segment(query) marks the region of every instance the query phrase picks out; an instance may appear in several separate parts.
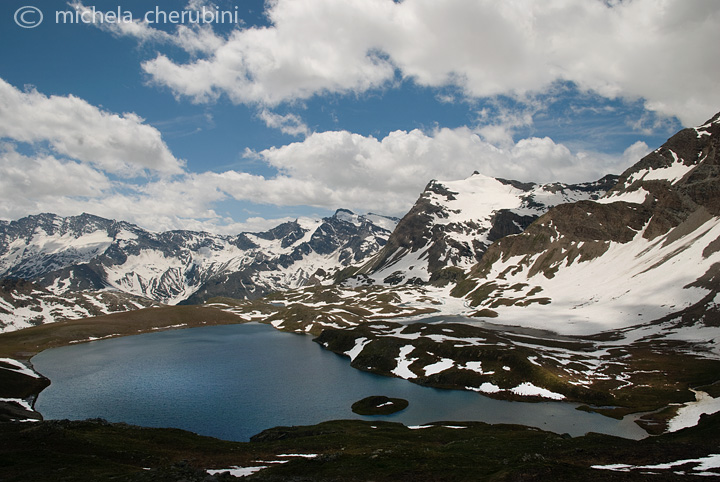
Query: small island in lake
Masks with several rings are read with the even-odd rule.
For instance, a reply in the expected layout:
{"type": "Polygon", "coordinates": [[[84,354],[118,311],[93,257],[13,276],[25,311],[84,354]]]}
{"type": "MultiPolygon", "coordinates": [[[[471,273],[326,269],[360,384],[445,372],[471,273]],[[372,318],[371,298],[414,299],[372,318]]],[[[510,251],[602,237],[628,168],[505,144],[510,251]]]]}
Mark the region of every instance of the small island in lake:
{"type": "Polygon", "coordinates": [[[389,415],[404,410],[409,404],[408,400],[397,398],[391,398],[384,396],[370,396],[354,403],[351,408],[354,413],[361,415],[389,415]]]}

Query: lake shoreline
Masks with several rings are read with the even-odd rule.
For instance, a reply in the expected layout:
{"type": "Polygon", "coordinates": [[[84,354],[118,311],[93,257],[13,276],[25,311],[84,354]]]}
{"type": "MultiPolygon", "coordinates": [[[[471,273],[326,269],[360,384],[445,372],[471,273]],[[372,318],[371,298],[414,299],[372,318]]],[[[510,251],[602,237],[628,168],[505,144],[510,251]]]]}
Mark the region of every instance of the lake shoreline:
{"type": "Polygon", "coordinates": [[[156,332],[160,331],[232,324],[243,324],[248,322],[237,315],[211,307],[197,306],[171,306],[143,309],[77,320],[63,321],[0,334],[0,359],[5,358],[21,363],[38,376],[25,375],[0,364],[0,421],[7,421],[25,418],[25,420],[43,420],[42,414],[34,410],[34,406],[38,396],[52,381],[33,369],[32,358],[45,350],[87,342],[156,332]],[[38,378],[48,381],[39,386],[37,382],[38,378]]]}
{"type": "MultiPolygon", "coordinates": [[[[12,454],[13,465],[6,467],[9,480],[54,481],[58,469],[78,480],[86,480],[88,474],[98,474],[96,480],[122,475],[126,481],[146,482],[148,476],[182,478],[191,482],[206,480],[209,468],[213,473],[234,467],[257,467],[260,461],[279,459],[277,454],[312,454],[315,458],[300,458],[281,464],[268,464],[260,473],[269,480],[292,480],[302,474],[308,480],[318,480],[331,474],[334,480],[358,480],[357,466],[362,467],[362,476],[382,481],[453,480],[485,480],[493,474],[503,480],[510,476],[563,480],[605,480],[616,473],[601,468],[625,463],[623,480],[645,480],[647,474],[632,467],[707,457],[711,453],[720,423],[720,414],[702,417],[696,426],[673,433],[636,440],[597,434],[568,437],[526,426],[472,422],[454,422],[434,423],[410,428],[398,423],[381,421],[337,420],[311,425],[292,427],[279,426],[260,432],[248,442],[233,442],[201,436],[180,429],[143,427],[97,420],[76,421],[0,422],[6,445],[0,444],[0,455],[12,454]],[[484,473],[477,473],[477,460],[483,460],[484,473]],[[38,448],[38,436],[44,443],[38,448]],[[478,448],[477,440],[486,441],[478,448]]],[[[186,324],[172,316],[159,326],[144,326],[142,333],[207,326],[246,323],[223,315],[222,318],[186,324]]],[[[137,326],[133,326],[125,336],[139,334],[137,326]]],[[[102,334],[94,331],[78,341],[102,334]]],[[[25,346],[24,361],[30,361],[29,351],[25,346]]],[[[671,471],[658,469],[660,476],[671,471]]]]}
{"type": "Polygon", "coordinates": [[[306,336],[289,337],[266,324],[201,327],[196,330],[177,330],[146,335],[137,340],[115,339],[96,344],[84,344],[46,352],[33,360],[37,369],[54,381],[35,408],[51,419],[102,417],[114,422],[122,421],[155,427],[172,426],[228,440],[246,440],[256,432],[277,425],[318,423],[324,420],[355,418],[350,405],[371,394],[408,399],[411,404],[408,410],[380,419],[401,422],[407,425],[421,425],[439,420],[518,424],[579,436],[589,432],[599,432],[634,439],[648,436],[630,420],[619,421],[596,414],[579,412],[575,403],[563,403],[551,400],[532,404],[494,399],[466,390],[437,389],[355,369],[348,365],[347,358],[323,349],[306,336]],[[238,421],[234,423],[221,423],[223,419],[238,421]],[[222,373],[239,374],[229,378],[222,373]],[[230,402],[243,399],[242,405],[230,402]],[[155,392],[166,394],[157,399],[155,392]]]}
{"type": "MultiPolygon", "coordinates": [[[[181,306],[177,307],[154,308],[106,316],[47,325],[0,335],[0,356],[12,356],[32,366],[31,357],[49,348],[72,345],[76,343],[162,331],[230,324],[246,324],[247,320],[226,311],[204,306],[181,306]]],[[[17,410],[24,408],[14,401],[0,401],[0,419],[10,419],[17,416],[17,410]]],[[[525,402],[543,402],[548,401],[537,397],[521,397],[506,393],[490,394],[481,394],[492,399],[525,402]]],[[[8,394],[0,398],[13,399],[31,399],[31,410],[25,410],[28,419],[41,419],[42,415],[33,408],[42,387],[33,397],[8,394]]],[[[466,387],[433,384],[425,382],[420,385],[443,389],[468,391],[466,387]]],[[[386,376],[389,374],[363,368],[351,363],[350,367],[386,376]]],[[[599,412],[596,407],[579,406],[575,409],[599,412]]],[[[329,349],[338,354],[346,356],[342,351],[329,349]]],[[[584,401],[571,400],[573,405],[584,401]]],[[[6,370],[0,370],[0,374],[6,370]]]]}

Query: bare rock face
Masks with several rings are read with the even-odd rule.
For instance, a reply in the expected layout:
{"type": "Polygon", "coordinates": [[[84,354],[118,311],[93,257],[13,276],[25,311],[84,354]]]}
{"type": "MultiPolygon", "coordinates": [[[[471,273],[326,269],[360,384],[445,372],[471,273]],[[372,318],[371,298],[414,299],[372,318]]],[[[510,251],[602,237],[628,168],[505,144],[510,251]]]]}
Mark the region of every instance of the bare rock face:
{"type": "MultiPolygon", "coordinates": [[[[482,263],[485,267],[495,259],[566,249],[570,242],[613,242],[626,243],[632,241],[642,228],[645,239],[654,239],[667,233],[689,219],[693,214],[702,213],[712,216],[720,216],[720,168],[718,154],[720,143],[720,114],[698,128],[682,130],[668,140],[666,144],[646,156],[620,176],[615,187],[609,190],[602,203],[585,201],[555,206],[528,228],[522,235],[500,240],[488,253],[482,263]]],[[[601,254],[595,250],[594,256],[601,254]]]]}
{"type": "Polygon", "coordinates": [[[531,277],[542,271],[547,277],[551,277],[556,266],[563,260],[570,262],[587,260],[603,255],[607,249],[610,241],[625,243],[631,241],[651,216],[652,212],[647,208],[620,201],[612,204],[598,204],[588,200],[575,203],[557,206],[528,227],[522,235],[503,238],[490,247],[480,263],[475,269],[475,274],[481,276],[489,270],[495,261],[519,256],[529,259],[535,255],[539,255],[529,267],[528,276],[531,277]],[[583,243],[582,247],[577,247],[578,243],[583,243]]]}
{"type": "Polygon", "coordinates": [[[682,130],[673,136],[662,146],[645,157],[621,175],[617,185],[608,194],[609,199],[622,197],[634,193],[644,192],[649,193],[642,204],[650,207],[653,212],[653,218],[644,235],[647,239],[652,239],[667,232],[681,223],[700,207],[704,207],[713,216],[720,215],[720,168],[717,150],[720,146],[720,113],[701,126],[682,130]]]}

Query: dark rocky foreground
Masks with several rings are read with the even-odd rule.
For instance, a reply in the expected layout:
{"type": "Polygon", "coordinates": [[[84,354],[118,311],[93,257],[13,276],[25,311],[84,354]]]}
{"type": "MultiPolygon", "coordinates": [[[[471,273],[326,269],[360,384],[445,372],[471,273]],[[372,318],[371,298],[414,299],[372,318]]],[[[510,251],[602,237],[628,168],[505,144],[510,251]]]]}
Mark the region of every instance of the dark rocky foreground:
{"type": "MultiPolygon", "coordinates": [[[[78,422],[52,421],[29,423],[0,423],[0,480],[5,482],[46,481],[209,481],[237,480],[228,474],[209,475],[205,470],[235,467],[268,466],[246,479],[262,481],[397,481],[552,480],[677,480],[679,472],[685,474],[684,480],[714,480],[713,475],[696,478],[698,463],[688,462],[666,469],[655,468],[629,469],[625,472],[596,469],[593,465],[626,464],[631,466],[654,465],[701,458],[717,452],[720,439],[720,414],[702,418],[698,426],[675,433],[636,441],[595,434],[574,438],[520,426],[454,422],[450,428],[441,423],[415,431],[395,422],[333,421],[305,427],[279,427],[262,432],[247,443],[227,442],[174,429],[151,429],[96,420],[78,422]],[[316,454],[312,457],[281,457],[282,454],[316,454]],[[290,460],[285,463],[271,463],[280,460],[290,460]]],[[[720,473],[720,469],[705,470],[720,473]]]]}

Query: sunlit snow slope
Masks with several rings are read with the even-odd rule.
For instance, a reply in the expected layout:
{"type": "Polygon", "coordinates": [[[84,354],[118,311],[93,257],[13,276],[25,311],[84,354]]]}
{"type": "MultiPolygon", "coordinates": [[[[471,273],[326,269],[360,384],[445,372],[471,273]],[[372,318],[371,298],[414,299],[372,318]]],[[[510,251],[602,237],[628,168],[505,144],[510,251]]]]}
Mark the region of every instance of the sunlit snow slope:
{"type": "Polygon", "coordinates": [[[616,187],[601,199],[557,206],[538,219],[522,233],[502,239],[492,246],[474,269],[471,278],[458,284],[453,294],[465,297],[478,315],[493,317],[493,322],[542,328],[568,334],[585,334],[637,325],[666,317],[711,326],[718,323],[716,299],[720,270],[720,117],[716,116],[702,126],[684,130],[622,174],[616,187]]]}

